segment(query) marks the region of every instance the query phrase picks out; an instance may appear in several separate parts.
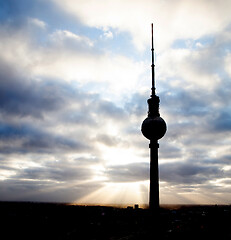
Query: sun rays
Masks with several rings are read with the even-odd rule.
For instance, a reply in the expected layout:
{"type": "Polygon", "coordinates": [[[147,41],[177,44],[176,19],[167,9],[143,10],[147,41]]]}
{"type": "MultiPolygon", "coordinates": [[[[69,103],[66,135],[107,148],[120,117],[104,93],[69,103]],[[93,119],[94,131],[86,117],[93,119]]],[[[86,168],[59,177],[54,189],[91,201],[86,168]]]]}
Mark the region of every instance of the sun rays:
{"type": "Polygon", "coordinates": [[[148,186],[149,182],[147,181],[142,181],[142,182],[120,183],[105,183],[105,185],[97,190],[81,198],[76,200],[75,203],[80,204],[106,204],[104,205],[113,204],[136,204],[134,203],[143,204],[147,204],[148,196],[148,186]]]}

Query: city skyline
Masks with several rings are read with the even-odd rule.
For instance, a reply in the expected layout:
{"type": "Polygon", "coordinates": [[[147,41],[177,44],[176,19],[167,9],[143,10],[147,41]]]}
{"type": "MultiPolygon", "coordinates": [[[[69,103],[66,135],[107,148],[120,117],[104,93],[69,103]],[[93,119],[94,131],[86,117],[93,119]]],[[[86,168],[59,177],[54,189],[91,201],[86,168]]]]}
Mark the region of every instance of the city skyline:
{"type": "Polygon", "coordinates": [[[150,24],[154,22],[155,66],[157,96],[161,97],[160,108],[161,114],[168,124],[168,131],[159,145],[160,204],[229,204],[231,195],[231,92],[230,88],[231,72],[231,17],[229,12],[231,1],[192,1],[188,0],[158,1],[144,0],[126,1],[38,0],[34,1],[24,0],[3,0],[0,4],[0,70],[0,200],[13,201],[24,201],[71,202],[82,204],[148,204],[149,160],[148,142],[140,132],[141,123],[147,114],[147,99],[151,93],[151,37],[150,24]]]}

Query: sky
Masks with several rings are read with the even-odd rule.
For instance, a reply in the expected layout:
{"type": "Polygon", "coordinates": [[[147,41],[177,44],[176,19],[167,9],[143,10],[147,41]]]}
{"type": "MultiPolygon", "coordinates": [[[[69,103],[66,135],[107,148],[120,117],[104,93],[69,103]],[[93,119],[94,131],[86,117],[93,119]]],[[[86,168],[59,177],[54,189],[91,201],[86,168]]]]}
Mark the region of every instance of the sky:
{"type": "Polygon", "coordinates": [[[0,173],[0,201],[23,201],[68,202],[79,204],[147,204],[149,195],[149,141],[143,137],[140,130],[142,122],[147,116],[147,101],[151,93],[151,22],[154,26],[156,92],[160,99],[160,113],[167,123],[167,133],[159,142],[160,204],[230,204],[231,194],[231,14],[231,1],[227,0],[68,0],[1,0],[0,5],[0,173]]]}

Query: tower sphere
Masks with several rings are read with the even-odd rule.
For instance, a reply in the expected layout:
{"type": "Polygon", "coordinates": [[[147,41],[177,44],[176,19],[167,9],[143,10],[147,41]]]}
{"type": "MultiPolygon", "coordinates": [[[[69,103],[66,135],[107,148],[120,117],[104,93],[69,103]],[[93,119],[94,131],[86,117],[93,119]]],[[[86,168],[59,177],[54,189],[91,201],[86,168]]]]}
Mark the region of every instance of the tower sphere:
{"type": "Polygon", "coordinates": [[[167,126],[163,118],[159,117],[147,117],[143,122],[141,128],[142,133],[147,139],[152,140],[156,140],[160,139],[165,135],[167,128],[167,126]]]}

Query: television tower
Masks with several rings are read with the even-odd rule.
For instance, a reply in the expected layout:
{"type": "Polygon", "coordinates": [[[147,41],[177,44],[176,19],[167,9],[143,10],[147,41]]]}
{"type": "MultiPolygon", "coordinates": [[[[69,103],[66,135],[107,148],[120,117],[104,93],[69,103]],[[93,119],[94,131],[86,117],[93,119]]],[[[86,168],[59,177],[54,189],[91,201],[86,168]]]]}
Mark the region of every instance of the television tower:
{"type": "Polygon", "coordinates": [[[142,133],[146,138],[150,140],[149,149],[150,147],[150,184],[149,203],[149,207],[152,212],[159,212],[159,181],[158,158],[158,149],[159,147],[158,140],[164,136],[166,132],[167,128],[165,121],[160,117],[159,110],[159,105],[160,101],[159,97],[155,94],[155,74],[154,55],[153,32],[153,23],[152,26],[152,50],[151,48],[152,54],[152,66],[151,64],[152,72],[152,81],[151,96],[147,101],[149,110],[148,111],[148,116],[143,122],[141,128],[142,133]]]}

